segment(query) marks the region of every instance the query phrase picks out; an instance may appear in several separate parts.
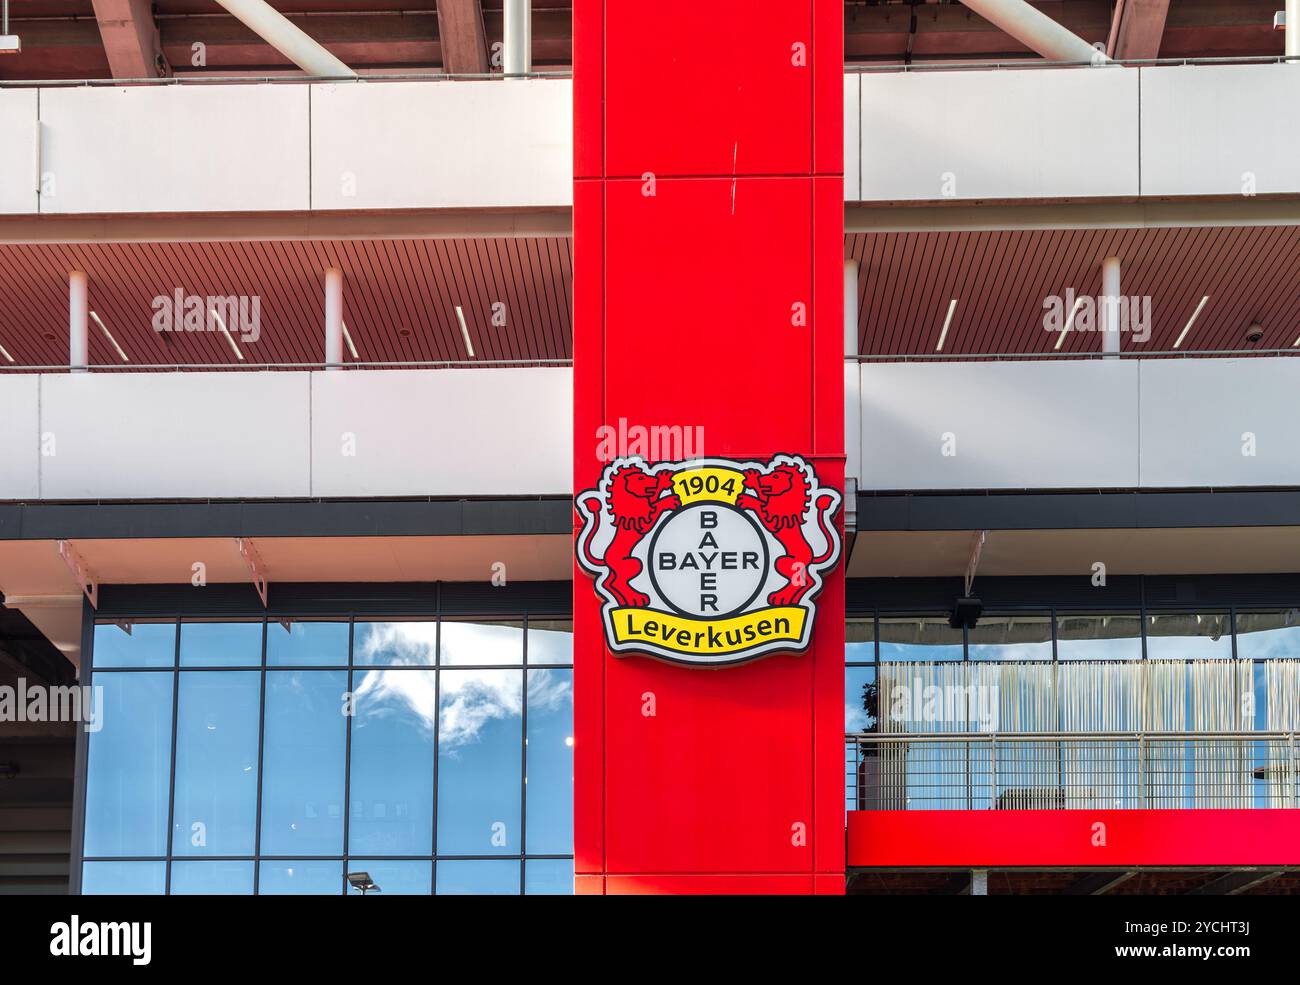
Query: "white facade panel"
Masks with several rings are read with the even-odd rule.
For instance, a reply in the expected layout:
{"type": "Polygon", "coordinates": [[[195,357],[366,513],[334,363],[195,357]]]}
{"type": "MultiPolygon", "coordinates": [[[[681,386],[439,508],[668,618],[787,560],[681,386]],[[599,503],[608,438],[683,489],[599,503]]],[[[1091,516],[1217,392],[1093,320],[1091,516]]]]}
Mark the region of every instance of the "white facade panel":
{"type": "MultiPolygon", "coordinates": [[[[395,371],[63,374],[0,376],[0,500],[568,495],[571,484],[571,369],[508,369],[395,371]]],[[[1176,488],[1300,486],[1300,449],[1291,433],[1300,403],[1300,358],[907,363],[845,363],[847,472],[865,490],[1176,488]]]]}
{"type": "Polygon", "coordinates": [[[1109,67],[1053,70],[865,72],[861,77],[861,199],[899,201],[1135,196],[1139,193],[1138,69],[1109,67]]]}
{"type": "Polygon", "coordinates": [[[569,206],[572,202],[572,86],[569,80],[529,80],[313,84],[312,88],[312,201],[315,209],[467,208],[569,206]]]}
{"type": "Polygon", "coordinates": [[[846,475],[850,477],[862,477],[862,422],[863,416],[861,386],[862,382],[861,366],[855,361],[845,362],[844,374],[845,390],[845,433],[846,475]]]}
{"type": "Polygon", "coordinates": [[[41,433],[53,442],[54,454],[41,456],[41,498],[49,499],[149,498],[304,497],[310,493],[309,384],[307,373],[249,372],[108,374],[85,373],[41,376],[41,433]]]}
{"type": "Polygon", "coordinates": [[[38,91],[34,89],[0,89],[0,215],[33,214],[38,211],[38,91]]]}
{"type": "Polygon", "coordinates": [[[39,376],[32,374],[0,376],[0,457],[0,500],[32,499],[39,497],[39,466],[40,444],[39,409],[39,376]]]}
{"type": "Polygon", "coordinates": [[[139,213],[289,211],[309,208],[308,86],[299,84],[195,85],[53,88],[42,90],[40,100],[45,188],[40,201],[42,213],[139,213]]]}
{"type": "Polygon", "coordinates": [[[1300,417],[1300,359],[1281,357],[1236,359],[1214,358],[1142,362],[1141,371],[1142,485],[1153,487],[1300,486],[1300,443],[1296,438],[1296,422],[1300,417]]]}
{"type": "MultiPolygon", "coordinates": [[[[0,90],[0,214],[102,214],[473,208],[564,208],[572,204],[572,83],[563,79],[522,80],[58,87],[0,90]],[[37,196],[38,169],[45,176],[45,191],[37,196]]],[[[1110,68],[854,72],[845,74],[845,196],[848,201],[1032,200],[1295,193],[1300,190],[1300,129],[1279,124],[1278,109],[1300,99],[1300,76],[1291,64],[1110,68]]]]}
{"type": "MultiPolygon", "coordinates": [[[[568,79],[496,81],[303,83],[11,89],[0,92],[0,214],[84,214],[445,208],[562,208],[571,205],[572,84],[568,79]],[[38,167],[45,177],[45,192],[37,197],[38,167]]],[[[848,201],[936,201],[1293,193],[1300,189],[1300,129],[1278,125],[1277,109],[1300,98],[1300,77],[1286,64],[1051,70],[853,72],[845,74],[845,194],[848,201]]]]}
{"type": "Polygon", "coordinates": [[[0,435],[0,499],[251,498],[307,497],[568,495],[572,481],[572,378],[570,369],[517,369],[305,372],[91,373],[0,377],[0,410],[8,425],[0,435]]]}
{"type": "Polygon", "coordinates": [[[856,201],[860,199],[862,186],[861,175],[861,75],[857,73],[846,73],[844,80],[844,161],[845,196],[846,201],[856,201]]]}
{"type": "Polygon", "coordinates": [[[1073,488],[1132,488],[1139,482],[1138,367],[1134,361],[1071,361],[903,363],[864,363],[861,367],[861,489],[889,490],[1073,488]]]}
{"type": "Polygon", "coordinates": [[[1263,64],[1255,65],[1206,65],[1141,68],[1142,195],[1247,195],[1300,192],[1300,133],[1289,110],[1300,101],[1300,75],[1293,64],[1263,64]]]}
{"type": "Polygon", "coordinates": [[[572,486],[572,374],[570,369],[520,368],[468,370],[333,372],[312,373],[312,416],[313,496],[467,496],[568,495],[572,486]]]}

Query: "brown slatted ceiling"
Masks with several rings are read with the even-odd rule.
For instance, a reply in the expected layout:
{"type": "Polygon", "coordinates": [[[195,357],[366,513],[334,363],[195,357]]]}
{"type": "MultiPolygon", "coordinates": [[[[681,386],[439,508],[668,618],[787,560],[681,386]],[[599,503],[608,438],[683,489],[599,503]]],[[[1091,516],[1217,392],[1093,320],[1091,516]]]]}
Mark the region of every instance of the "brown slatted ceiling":
{"type": "MultiPolygon", "coordinates": [[[[150,300],[180,287],[192,294],[260,296],[263,334],[257,342],[239,342],[247,363],[311,363],[322,359],[323,269],[337,264],[345,273],[345,319],[362,361],[388,362],[467,359],[454,307],[462,305],[478,359],[570,358],[572,241],[560,238],[0,245],[0,342],[20,365],[63,365],[67,354],[67,271],[78,267],[90,274],[90,302],[137,365],[184,363],[239,365],[221,333],[155,333],[150,300]],[[492,325],[492,304],[506,304],[506,325],[492,325]]],[[[951,298],[959,301],[945,346],[946,355],[1052,352],[1057,336],[1042,329],[1044,297],[1067,292],[1095,295],[1100,291],[1102,258],[1113,253],[1122,257],[1125,294],[1152,297],[1153,336],[1143,347],[1124,338],[1125,349],[1170,350],[1203,294],[1211,298],[1183,345],[1183,350],[1289,349],[1300,334],[1300,227],[1045,230],[856,234],[848,237],[847,252],[862,263],[859,285],[861,352],[888,355],[932,354],[951,298]],[[1255,347],[1245,343],[1246,326],[1255,319],[1264,324],[1265,336],[1255,347]]],[[[1060,352],[1093,352],[1101,346],[1095,333],[1071,332],[1060,352]]],[[[116,364],[118,357],[93,325],[90,344],[93,363],[116,364]]]]}
{"type": "MultiPolygon", "coordinates": [[[[454,309],[462,305],[478,359],[569,358],[572,338],[569,307],[570,247],[567,238],[543,239],[505,238],[481,240],[406,240],[0,245],[0,342],[19,365],[65,365],[67,360],[67,271],[83,268],[90,279],[90,304],[128,354],[132,365],[193,364],[239,365],[221,332],[154,332],[152,299],[180,288],[193,295],[247,295],[261,298],[261,337],[255,342],[240,342],[235,326],[230,326],[247,363],[304,363],[323,359],[323,270],[335,264],[344,272],[346,324],[364,362],[388,362],[468,359],[454,309]],[[499,299],[507,305],[507,325],[492,326],[492,304],[499,299]]],[[[90,326],[91,363],[121,365],[116,353],[95,325],[90,326]]]]}
{"type": "MultiPolygon", "coordinates": [[[[1300,334],[1300,226],[1255,227],[927,232],[849,235],[846,251],[861,262],[859,342],[863,353],[881,355],[933,354],[951,297],[959,301],[944,348],[946,355],[1053,352],[1058,335],[1043,330],[1044,298],[1073,291],[1094,296],[1101,291],[1101,261],[1110,254],[1121,256],[1123,293],[1152,298],[1152,338],[1143,345],[1124,337],[1124,350],[1170,351],[1203,294],[1211,297],[1181,347],[1183,351],[1289,349],[1300,334]],[[1245,341],[1246,328],[1255,319],[1265,327],[1264,338],[1254,346],[1245,341]]],[[[1071,332],[1059,351],[1078,353],[1097,351],[1101,342],[1095,333],[1071,332]]]]}

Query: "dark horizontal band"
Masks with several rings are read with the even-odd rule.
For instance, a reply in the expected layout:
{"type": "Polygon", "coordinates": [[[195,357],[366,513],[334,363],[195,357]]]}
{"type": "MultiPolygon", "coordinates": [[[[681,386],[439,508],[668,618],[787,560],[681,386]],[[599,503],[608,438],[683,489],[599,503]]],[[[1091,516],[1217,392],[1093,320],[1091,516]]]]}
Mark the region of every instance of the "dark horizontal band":
{"type": "Polygon", "coordinates": [[[292,537],[572,535],[573,511],[568,498],[497,500],[417,500],[401,499],[210,502],[140,502],[0,504],[0,540],[183,538],[192,537],[292,537]]]}
{"type": "Polygon", "coordinates": [[[1287,526],[1300,525],[1300,489],[1267,489],[1263,490],[1124,491],[1007,493],[997,492],[929,493],[860,493],[857,500],[857,532],[894,531],[1162,528],[1287,526]]]}

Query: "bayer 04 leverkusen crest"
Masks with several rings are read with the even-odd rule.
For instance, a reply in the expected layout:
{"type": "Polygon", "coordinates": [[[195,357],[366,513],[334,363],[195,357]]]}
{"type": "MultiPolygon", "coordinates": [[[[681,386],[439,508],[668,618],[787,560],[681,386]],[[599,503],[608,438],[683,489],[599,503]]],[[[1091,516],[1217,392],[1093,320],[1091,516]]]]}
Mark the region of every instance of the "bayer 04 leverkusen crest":
{"type": "Polygon", "coordinates": [[[598,488],[577,494],[576,507],[584,523],[575,544],[579,564],[596,577],[607,644],[615,654],[641,653],[680,663],[715,666],[744,662],[772,652],[802,652],[809,646],[823,576],[839,562],[840,537],[833,521],[843,499],[838,491],[820,485],[814,468],[799,456],[777,455],[765,463],[714,458],[648,465],[638,458],[622,458],[606,467],[598,488]]]}

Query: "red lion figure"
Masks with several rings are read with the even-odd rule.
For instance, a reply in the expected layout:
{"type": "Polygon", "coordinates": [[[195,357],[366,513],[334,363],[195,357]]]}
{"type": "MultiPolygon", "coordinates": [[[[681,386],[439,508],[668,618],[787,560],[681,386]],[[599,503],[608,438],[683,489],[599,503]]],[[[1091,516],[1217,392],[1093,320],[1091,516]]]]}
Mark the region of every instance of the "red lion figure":
{"type": "Polygon", "coordinates": [[[652,474],[639,465],[625,465],[615,470],[608,480],[609,511],[615,527],[614,537],[601,558],[595,558],[590,551],[590,541],[599,525],[602,499],[595,493],[584,494],[578,500],[597,520],[580,538],[578,547],[583,563],[593,570],[606,569],[603,586],[618,599],[622,606],[645,607],[651,602],[648,596],[631,588],[630,581],[641,573],[643,566],[640,560],[632,556],[632,551],[664,511],[681,507],[680,499],[675,495],[662,495],[672,487],[673,475],[668,471],[652,474]]]}
{"type": "MultiPolygon", "coordinates": [[[[835,534],[828,528],[823,509],[815,509],[818,524],[827,543],[826,552],[815,558],[802,530],[809,503],[809,482],[803,470],[796,465],[783,463],[776,465],[769,474],[756,469],[748,469],[744,472],[746,488],[753,491],[742,493],[736,501],[739,507],[751,509],[758,515],[762,524],[783,546],[785,554],[775,560],[774,567],[788,582],[768,595],[768,601],[771,606],[797,605],[813,586],[807,567],[825,563],[835,552],[835,534]]],[[[817,496],[818,501],[824,494],[833,497],[833,493],[823,489],[817,496]]]]}

